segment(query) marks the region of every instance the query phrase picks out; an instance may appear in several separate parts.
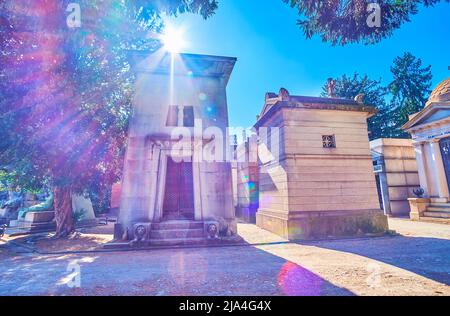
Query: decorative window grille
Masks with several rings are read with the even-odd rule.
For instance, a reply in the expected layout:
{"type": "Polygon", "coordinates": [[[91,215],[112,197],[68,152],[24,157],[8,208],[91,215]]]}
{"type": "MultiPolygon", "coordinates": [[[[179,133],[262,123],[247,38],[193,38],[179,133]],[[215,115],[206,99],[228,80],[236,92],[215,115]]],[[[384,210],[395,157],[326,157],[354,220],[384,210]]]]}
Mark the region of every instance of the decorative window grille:
{"type": "Polygon", "coordinates": [[[323,144],[323,148],[336,148],[336,143],[335,136],[333,135],[323,135],[322,138],[323,144]]]}

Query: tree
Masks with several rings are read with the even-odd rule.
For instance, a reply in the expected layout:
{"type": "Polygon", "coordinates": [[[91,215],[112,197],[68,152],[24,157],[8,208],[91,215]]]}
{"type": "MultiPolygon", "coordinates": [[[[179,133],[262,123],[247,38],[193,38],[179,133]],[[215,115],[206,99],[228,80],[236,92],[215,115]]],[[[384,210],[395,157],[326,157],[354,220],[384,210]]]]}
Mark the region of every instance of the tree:
{"type": "Polygon", "coordinates": [[[422,67],[422,60],[407,52],[402,56],[396,57],[391,68],[391,72],[393,76],[393,80],[389,85],[389,89],[392,95],[392,99],[390,105],[389,114],[393,123],[391,127],[391,133],[388,137],[401,137],[399,138],[409,137],[409,134],[401,130],[401,126],[409,120],[409,116],[422,110],[426,103],[431,92],[432,82],[432,77],[431,66],[422,67]]]}
{"type": "MultiPolygon", "coordinates": [[[[381,85],[381,80],[375,80],[369,79],[367,75],[360,76],[360,75],[354,72],[353,76],[344,75],[336,79],[335,92],[335,96],[347,99],[354,99],[359,94],[364,94],[364,104],[371,105],[375,107],[378,111],[376,115],[369,119],[368,123],[369,129],[369,135],[371,140],[384,137],[386,126],[386,103],[385,98],[387,93],[387,89],[381,85]]],[[[322,96],[328,96],[327,88],[327,84],[325,84],[323,88],[322,96]]]]}
{"type": "MultiPolygon", "coordinates": [[[[410,16],[418,13],[418,7],[422,5],[429,8],[442,0],[413,0],[408,1],[392,0],[387,1],[357,0],[331,0],[327,1],[319,0],[283,0],[284,2],[297,9],[299,14],[303,18],[297,23],[308,39],[316,35],[320,35],[323,41],[332,43],[334,45],[344,45],[350,43],[356,43],[373,44],[391,36],[395,30],[399,28],[404,23],[410,21],[410,16]]],[[[442,1],[449,2],[449,0],[442,1]]]]}
{"type": "Polygon", "coordinates": [[[127,50],[133,49],[155,50],[161,45],[156,38],[147,36],[152,32],[159,32],[162,26],[161,14],[176,15],[186,12],[200,13],[204,18],[211,16],[217,7],[217,0],[164,0],[160,1],[86,0],[77,1],[82,9],[81,28],[68,28],[65,1],[41,0],[29,0],[21,1],[7,0],[1,2],[0,31],[0,134],[0,165],[6,165],[14,171],[14,181],[25,188],[36,188],[48,180],[54,188],[57,237],[65,237],[74,230],[70,195],[98,185],[107,186],[119,179],[121,170],[132,98],[134,77],[127,59],[127,50]]]}

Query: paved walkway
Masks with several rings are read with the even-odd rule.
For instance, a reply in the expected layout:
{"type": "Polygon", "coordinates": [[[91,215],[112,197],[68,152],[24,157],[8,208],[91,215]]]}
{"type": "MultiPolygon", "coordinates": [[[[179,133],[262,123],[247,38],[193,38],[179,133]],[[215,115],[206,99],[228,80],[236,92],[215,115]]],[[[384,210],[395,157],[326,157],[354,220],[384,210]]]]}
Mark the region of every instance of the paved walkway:
{"type": "Polygon", "coordinates": [[[13,254],[0,246],[0,295],[240,295],[450,295],[450,225],[419,223],[396,219],[390,221],[390,226],[403,236],[381,238],[308,243],[304,244],[287,243],[278,237],[251,225],[239,225],[240,234],[251,244],[262,243],[256,246],[149,251],[139,252],[46,256],[27,254],[13,254]]]}

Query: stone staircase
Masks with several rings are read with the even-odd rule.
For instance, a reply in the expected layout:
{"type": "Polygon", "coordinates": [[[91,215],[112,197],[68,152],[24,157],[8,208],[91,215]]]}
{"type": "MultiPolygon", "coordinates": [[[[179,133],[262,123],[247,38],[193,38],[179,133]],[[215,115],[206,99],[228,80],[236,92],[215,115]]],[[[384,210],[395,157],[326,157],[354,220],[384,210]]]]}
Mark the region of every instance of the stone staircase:
{"type": "Polygon", "coordinates": [[[175,221],[170,221],[152,224],[152,227],[150,235],[150,245],[155,246],[166,246],[189,245],[195,244],[196,245],[206,243],[206,238],[204,230],[204,222],[186,221],[175,221]]]}
{"type": "Polygon", "coordinates": [[[421,220],[436,222],[450,223],[450,203],[431,203],[427,208],[427,210],[423,213],[423,217],[421,217],[421,220]]]}

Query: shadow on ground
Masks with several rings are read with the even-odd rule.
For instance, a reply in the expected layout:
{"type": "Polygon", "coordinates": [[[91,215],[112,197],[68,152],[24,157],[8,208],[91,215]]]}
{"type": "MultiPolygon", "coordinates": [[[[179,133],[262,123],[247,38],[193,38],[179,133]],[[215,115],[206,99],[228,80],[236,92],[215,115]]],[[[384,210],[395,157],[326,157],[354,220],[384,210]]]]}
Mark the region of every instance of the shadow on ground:
{"type": "Polygon", "coordinates": [[[313,296],[326,295],[354,295],[349,290],[337,286],[325,280],[318,275],[299,265],[251,246],[237,247],[158,250],[138,252],[53,256],[26,255],[3,258],[0,268],[0,295],[191,295],[195,296],[216,295],[233,295],[244,296],[277,295],[313,296]],[[75,263],[80,265],[81,288],[70,288],[71,267],[75,263]]]}
{"type": "Polygon", "coordinates": [[[397,236],[393,237],[366,239],[348,241],[342,240],[338,241],[318,242],[313,245],[327,249],[354,254],[382,262],[417,274],[429,279],[448,285],[450,285],[450,240],[446,239],[419,237],[397,236]]]}

